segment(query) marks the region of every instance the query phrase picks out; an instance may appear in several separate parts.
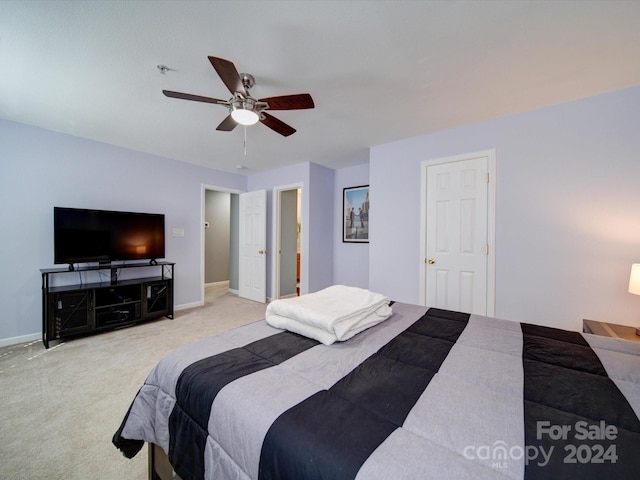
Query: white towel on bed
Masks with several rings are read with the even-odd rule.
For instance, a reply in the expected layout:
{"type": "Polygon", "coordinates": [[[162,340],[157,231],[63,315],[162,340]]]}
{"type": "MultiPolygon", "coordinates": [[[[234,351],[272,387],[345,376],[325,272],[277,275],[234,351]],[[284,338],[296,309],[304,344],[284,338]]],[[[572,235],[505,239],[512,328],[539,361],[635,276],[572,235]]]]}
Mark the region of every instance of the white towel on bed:
{"type": "Polygon", "coordinates": [[[339,285],[335,285],[317,292],[293,298],[275,300],[268,305],[266,311],[266,322],[275,327],[288,330],[317,340],[326,345],[330,345],[336,341],[344,341],[364,330],[381,322],[390,316],[392,312],[388,298],[380,294],[362,288],[339,285]]]}

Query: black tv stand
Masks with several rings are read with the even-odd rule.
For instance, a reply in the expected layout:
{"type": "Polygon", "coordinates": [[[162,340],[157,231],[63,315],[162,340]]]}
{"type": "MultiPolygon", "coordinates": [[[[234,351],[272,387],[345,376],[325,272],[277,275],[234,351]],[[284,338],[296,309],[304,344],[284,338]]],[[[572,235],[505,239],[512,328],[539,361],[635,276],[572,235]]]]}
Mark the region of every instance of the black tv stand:
{"type": "Polygon", "coordinates": [[[132,325],[163,316],[173,318],[174,311],[173,300],[174,262],[155,261],[155,263],[103,264],[78,267],[42,269],[42,311],[43,323],[42,338],[45,348],[49,348],[50,341],[81,335],[91,334],[132,325]],[[110,281],[67,284],[71,274],[80,276],[85,272],[98,272],[110,269],[110,281]],[[122,269],[146,268],[139,277],[119,279],[122,269]],[[65,285],[52,285],[55,277],[67,275],[65,285]],[[150,273],[155,276],[145,276],[150,273]]]}

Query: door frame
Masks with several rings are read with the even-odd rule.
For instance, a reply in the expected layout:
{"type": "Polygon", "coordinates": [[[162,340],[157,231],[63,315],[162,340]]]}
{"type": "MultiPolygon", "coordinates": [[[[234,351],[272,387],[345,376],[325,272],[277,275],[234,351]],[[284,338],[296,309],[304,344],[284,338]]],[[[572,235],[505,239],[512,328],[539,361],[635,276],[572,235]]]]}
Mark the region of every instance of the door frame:
{"type": "Polygon", "coordinates": [[[204,228],[206,216],[205,217],[206,203],[206,191],[209,190],[233,194],[246,193],[242,190],[205,184],[201,184],[201,207],[200,230],[200,275],[201,293],[200,300],[196,306],[203,306],[205,297],[205,228],[204,228]]]}
{"type": "Polygon", "coordinates": [[[496,158],[495,149],[490,149],[447,157],[425,160],[421,162],[420,191],[420,305],[426,305],[426,289],[427,285],[426,274],[426,233],[427,191],[427,171],[429,166],[473,159],[481,157],[487,157],[487,165],[489,177],[487,187],[487,244],[488,248],[487,259],[487,316],[495,316],[495,232],[496,190],[496,158]]]}
{"type": "MultiPolygon", "coordinates": [[[[280,213],[281,203],[281,192],[298,189],[300,190],[300,221],[301,225],[299,234],[302,239],[305,228],[304,217],[302,207],[304,191],[302,182],[275,187],[273,189],[272,215],[274,228],[272,230],[272,245],[274,245],[271,254],[271,259],[272,267],[271,271],[272,281],[272,299],[276,299],[280,298],[280,265],[278,253],[281,246],[280,229],[281,231],[281,217],[280,213]]],[[[300,268],[302,272],[305,265],[305,256],[303,251],[304,245],[302,241],[300,243],[300,268]]],[[[303,287],[304,278],[301,274],[300,281],[300,292],[306,291],[303,287]]]]}

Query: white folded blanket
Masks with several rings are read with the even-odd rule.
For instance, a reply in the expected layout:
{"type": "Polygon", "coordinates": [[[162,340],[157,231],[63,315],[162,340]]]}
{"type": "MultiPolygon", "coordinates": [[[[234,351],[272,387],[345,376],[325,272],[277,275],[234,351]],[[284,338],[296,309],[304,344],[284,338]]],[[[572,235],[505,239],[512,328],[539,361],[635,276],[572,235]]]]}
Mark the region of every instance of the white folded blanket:
{"type": "Polygon", "coordinates": [[[275,300],[268,305],[266,311],[266,322],[275,327],[288,330],[317,340],[326,345],[339,341],[347,340],[358,333],[387,319],[392,313],[388,298],[380,294],[365,289],[340,285],[335,285],[317,292],[293,298],[275,300]]]}

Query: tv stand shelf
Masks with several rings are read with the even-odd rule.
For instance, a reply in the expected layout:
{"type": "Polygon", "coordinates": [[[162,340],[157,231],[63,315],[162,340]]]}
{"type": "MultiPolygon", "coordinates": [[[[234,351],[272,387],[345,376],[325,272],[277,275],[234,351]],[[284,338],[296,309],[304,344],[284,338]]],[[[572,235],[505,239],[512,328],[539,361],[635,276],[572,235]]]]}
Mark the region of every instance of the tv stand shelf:
{"type": "Polygon", "coordinates": [[[141,263],[101,265],[76,267],[72,270],[65,268],[42,269],[42,311],[43,323],[42,338],[45,348],[49,348],[50,341],[81,335],[91,334],[132,325],[163,316],[173,319],[173,283],[175,263],[169,262],[141,263]],[[100,270],[110,270],[109,281],[51,286],[55,276],[80,275],[85,272],[96,272],[100,275],[100,270]],[[154,269],[156,275],[137,278],[118,279],[121,270],[143,268],[154,269]]]}

